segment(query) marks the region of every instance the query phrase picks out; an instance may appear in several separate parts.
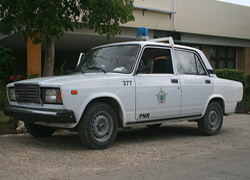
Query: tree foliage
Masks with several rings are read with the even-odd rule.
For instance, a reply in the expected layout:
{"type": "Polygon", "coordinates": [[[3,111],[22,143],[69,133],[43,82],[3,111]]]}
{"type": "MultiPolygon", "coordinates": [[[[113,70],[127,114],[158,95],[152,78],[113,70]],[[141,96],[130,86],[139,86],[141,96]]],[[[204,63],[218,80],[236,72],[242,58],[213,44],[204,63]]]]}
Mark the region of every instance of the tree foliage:
{"type": "Polygon", "coordinates": [[[40,42],[43,37],[51,39],[62,37],[65,31],[72,31],[77,28],[85,27],[91,29],[100,34],[106,34],[108,38],[121,33],[119,26],[121,24],[134,20],[133,11],[133,0],[0,0],[0,32],[7,34],[21,32],[26,39],[30,37],[34,38],[34,43],[40,42]]]}
{"type": "Polygon", "coordinates": [[[71,30],[72,32],[76,28],[89,27],[87,28],[93,29],[100,34],[105,34],[109,37],[120,33],[119,24],[134,20],[132,12],[133,10],[133,0],[52,0],[0,0],[0,31],[5,34],[9,34],[15,32],[22,32],[25,37],[36,37],[38,41],[41,37],[39,35],[59,38],[63,35],[65,31],[71,30]]]}

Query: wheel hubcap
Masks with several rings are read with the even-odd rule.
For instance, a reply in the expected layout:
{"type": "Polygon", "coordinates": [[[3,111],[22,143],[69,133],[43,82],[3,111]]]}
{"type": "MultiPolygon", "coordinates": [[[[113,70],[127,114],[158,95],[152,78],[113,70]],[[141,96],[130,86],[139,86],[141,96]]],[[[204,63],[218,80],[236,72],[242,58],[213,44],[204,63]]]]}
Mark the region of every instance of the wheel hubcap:
{"type": "Polygon", "coordinates": [[[104,112],[98,112],[94,117],[92,121],[92,127],[91,125],[92,131],[92,133],[95,140],[99,142],[104,142],[109,139],[112,133],[113,129],[113,125],[111,116],[108,113],[104,112]]]}
{"type": "Polygon", "coordinates": [[[213,130],[216,130],[218,127],[220,123],[220,118],[219,113],[215,110],[211,110],[208,116],[208,123],[209,127],[213,130]]]}

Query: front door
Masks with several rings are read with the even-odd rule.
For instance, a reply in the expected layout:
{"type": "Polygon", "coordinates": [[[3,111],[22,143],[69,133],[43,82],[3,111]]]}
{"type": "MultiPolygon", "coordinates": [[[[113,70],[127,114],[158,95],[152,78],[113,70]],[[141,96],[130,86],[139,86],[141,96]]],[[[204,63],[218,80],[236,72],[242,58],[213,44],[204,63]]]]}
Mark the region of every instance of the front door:
{"type": "Polygon", "coordinates": [[[180,114],[181,92],[179,79],[173,72],[172,60],[171,55],[171,50],[166,48],[145,47],[143,53],[140,64],[138,68],[138,72],[135,76],[136,90],[136,119],[139,121],[145,121],[170,118],[180,114]]]}

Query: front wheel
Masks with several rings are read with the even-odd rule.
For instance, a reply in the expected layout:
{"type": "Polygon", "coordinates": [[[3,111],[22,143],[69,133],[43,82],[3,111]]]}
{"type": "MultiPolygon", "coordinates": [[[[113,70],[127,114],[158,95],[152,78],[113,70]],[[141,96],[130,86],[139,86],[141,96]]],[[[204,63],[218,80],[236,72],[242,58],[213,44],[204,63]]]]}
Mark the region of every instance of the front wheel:
{"type": "Polygon", "coordinates": [[[98,102],[90,105],[82,117],[78,126],[78,134],[81,142],[85,145],[94,149],[104,149],[111,145],[113,142],[117,134],[118,123],[117,122],[117,116],[115,112],[111,106],[105,103],[98,102]]]}
{"type": "Polygon", "coordinates": [[[55,129],[50,127],[44,126],[28,123],[25,122],[25,127],[28,133],[29,133],[33,136],[38,138],[42,138],[49,137],[55,132],[55,129]]]}
{"type": "Polygon", "coordinates": [[[198,126],[202,133],[206,135],[214,135],[218,134],[222,126],[223,122],[223,113],[222,108],[220,104],[216,102],[211,102],[208,106],[204,116],[198,121],[198,126]]]}

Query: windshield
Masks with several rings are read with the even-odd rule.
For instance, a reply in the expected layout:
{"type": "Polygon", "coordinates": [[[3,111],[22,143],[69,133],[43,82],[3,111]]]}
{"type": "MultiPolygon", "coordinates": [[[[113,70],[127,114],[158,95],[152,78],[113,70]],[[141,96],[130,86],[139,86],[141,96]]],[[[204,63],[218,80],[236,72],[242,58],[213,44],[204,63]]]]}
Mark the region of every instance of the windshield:
{"type": "Polygon", "coordinates": [[[130,73],[134,64],[139,47],[140,46],[134,45],[118,45],[120,46],[115,46],[105,47],[94,49],[88,52],[84,58],[81,62],[77,67],[76,70],[85,73],[93,72],[97,72],[101,71],[105,73],[108,72],[126,73],[130,73]]]}

